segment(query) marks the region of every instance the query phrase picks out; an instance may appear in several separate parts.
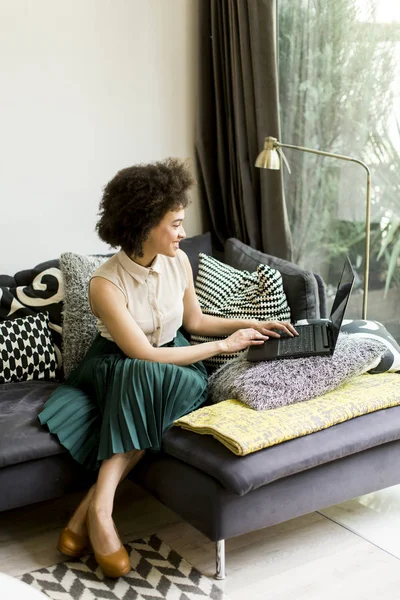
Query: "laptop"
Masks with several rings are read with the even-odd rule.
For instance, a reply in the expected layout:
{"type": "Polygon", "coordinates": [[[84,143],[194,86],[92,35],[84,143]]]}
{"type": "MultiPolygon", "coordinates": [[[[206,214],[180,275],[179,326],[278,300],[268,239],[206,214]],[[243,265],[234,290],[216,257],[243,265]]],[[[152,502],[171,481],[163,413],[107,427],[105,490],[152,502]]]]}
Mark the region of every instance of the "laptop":
{"type": "Polygon", "coordinates": [[[317,323],[295,326],[299,336],[291,337],[287,334],[280,334],[281,338],[271,338],[263,344],[248,347],[247,360],[254,362],[299,357],[333,355],[347,305],[354,284],[355,274],[347,256],[345,262],[339,282],[329,319],[317,323]]]}

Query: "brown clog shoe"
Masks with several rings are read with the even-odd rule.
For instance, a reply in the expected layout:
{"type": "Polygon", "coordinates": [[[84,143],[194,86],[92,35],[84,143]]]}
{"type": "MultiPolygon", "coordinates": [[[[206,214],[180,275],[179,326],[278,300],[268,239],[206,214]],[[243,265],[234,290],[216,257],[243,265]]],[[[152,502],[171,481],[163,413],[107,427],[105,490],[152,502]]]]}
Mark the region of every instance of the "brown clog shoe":
{"type": "Polygon", "coordinates": [[[131,570],[130,559],[128,554],[122,543],[114,524],[116,532],[121,543],[120,547],[116,552],[106,555],[102,555],[97,553],[90,539],[89,519],[87,516],[86,521],[86,525],[88,532],[89,538],[94,554],[96,561],[100,567],[104,575],[111,578],[118,578],[128,574],[131,570]]]}
{"type": "Polygon", "coordinates": [[[101,555],[94,551],[94,556],[104,575],[111,578],[118,578],[128,574],[131,570],[130,559],[128,553],[122,544],[120,549],[113,553],[108,555],[101,555]]]}
{"type": "Polygon", "coordinates": [[[57,549],[62,553],[67,555],[71,557],[79,557],[85,554],[89,541],[88,536],[84,535],[80,535],[74,532],[67,527],[62,530],[57,545],[57,549]]]}

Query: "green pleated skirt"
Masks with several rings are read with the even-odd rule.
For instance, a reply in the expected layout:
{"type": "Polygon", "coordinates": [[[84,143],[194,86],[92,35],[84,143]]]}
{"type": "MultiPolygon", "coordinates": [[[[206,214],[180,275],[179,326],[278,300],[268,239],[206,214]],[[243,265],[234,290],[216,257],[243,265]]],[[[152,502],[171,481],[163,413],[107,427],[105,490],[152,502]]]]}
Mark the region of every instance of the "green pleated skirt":
{"type": "MultiPolygon", "coordinates": [[[[115,343],[105,339],[98,334],[80,365],[60,387],[55,390],[46,402],[38,418],[72,455],[75,460],[89,469],[98,469],[102,460],[109,458],[114,454],[127,452],[133,449],[160,449],[163,435],[175,420],[197,408],[205,402],[207,394],[207,372],[202,362],[184,366],[128,358],[115,343]]],[[[180,347],[190,344],[179,331],[177,337],[163,347],[180,347]]]]}

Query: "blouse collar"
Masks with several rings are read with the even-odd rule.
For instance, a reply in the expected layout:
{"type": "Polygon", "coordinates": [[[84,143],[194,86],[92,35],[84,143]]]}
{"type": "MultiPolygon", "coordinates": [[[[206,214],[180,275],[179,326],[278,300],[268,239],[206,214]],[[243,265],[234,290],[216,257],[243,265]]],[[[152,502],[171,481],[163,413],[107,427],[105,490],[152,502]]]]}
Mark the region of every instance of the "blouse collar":
{"type": "Polygon", "coordinates": [[[160,267],[160,258],[157,254],[153,262],[150,267],[145,267],[135,262],[121,249],[118,253],[118,259],[123,268],[131,275],[140,283],[144,283],[147,279],[150,273],[154,272],[159,273],[161,272],[160,267]]]}

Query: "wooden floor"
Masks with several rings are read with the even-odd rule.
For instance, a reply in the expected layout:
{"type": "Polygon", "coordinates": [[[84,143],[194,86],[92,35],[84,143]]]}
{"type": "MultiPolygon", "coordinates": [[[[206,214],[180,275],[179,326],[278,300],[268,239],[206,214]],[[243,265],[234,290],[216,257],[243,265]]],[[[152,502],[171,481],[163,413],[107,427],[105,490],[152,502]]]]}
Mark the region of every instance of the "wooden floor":
{"type": "MultiPolygon", "coordinates": [[[[227,580],[218,583],[225,591],[229,600],[400,600],[400,560],[319,513],[313,513],[276,526],[227,540],[227,580]]],[[[58,535],[80,498],[80,494],[72,494],[62,498],[0,514],[0,571],[14,576],[64,560],[63,556],[54,549],[58,535]]],[[[126,481],[120,487],[116,501],[115,520],[124,541],[128,542],[145,535],[155,533],[205,575],[212,577],[215,569],[215,545],[197,531],[130,482],[126,481]]]]}

